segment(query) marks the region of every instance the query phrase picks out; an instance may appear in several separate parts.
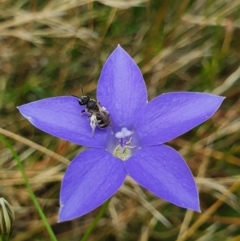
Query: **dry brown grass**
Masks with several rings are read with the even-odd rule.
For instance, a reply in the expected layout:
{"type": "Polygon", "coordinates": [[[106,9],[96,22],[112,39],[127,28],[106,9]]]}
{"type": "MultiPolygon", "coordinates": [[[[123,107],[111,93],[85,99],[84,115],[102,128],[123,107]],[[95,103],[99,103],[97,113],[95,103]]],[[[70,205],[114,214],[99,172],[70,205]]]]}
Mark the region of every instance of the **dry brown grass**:
{"type": "MultiPolygon", "coordinates": [[[[70,94],[81,94],[80,86],[84,86],[84,92],[93,95],[102,65],[111,51],[120,43],[134,58],[141,68],[147,84],[150,99],[162,92],[182,90],[211,92],[227,97],[221,108],[208,122],[170,143],[177,148],[187,161],[195,176],[199,187],[202,213],[186,211],[155,197],[141,188],[129,178],[111,201],[108,210],[88,240],[120,241],[191,240],[203,241],[214,240],[239,240],[240,210],[239,206],[240,164],[240,103],[239,99],[240,89],[239,85],[240,69],[239,53],[240,1],[220,0],[216,1],[198,0],[194,1],[122,0],[78,0],[20,1],[0,0],[0,132],[9,140],[24,166],[35,193],[51,225],[59,240],[79,240],[98,212],[98,209],[80,219],[57,225],[58,201],[60,182],[68,163],[82,148],[52,137],[37,130],[21,117],[15,106],[31,101],[52,96],[70,94]]],[[[49,240],[48,235],[31,201],[19,171],[11,154],[4,145],[0,143],[0,194],[11,203],[16,213],[15,229],[12,240],[49,240]]]]}

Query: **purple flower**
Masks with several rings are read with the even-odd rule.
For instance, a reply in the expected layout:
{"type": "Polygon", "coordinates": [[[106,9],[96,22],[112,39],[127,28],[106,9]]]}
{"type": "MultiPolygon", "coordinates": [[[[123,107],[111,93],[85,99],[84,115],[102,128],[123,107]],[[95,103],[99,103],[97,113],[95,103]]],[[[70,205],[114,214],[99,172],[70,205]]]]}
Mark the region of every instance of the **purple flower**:
{"type": "Polygon", "coordinates": [[[157,196],[167,201],[184,208],[200,211],[198,193],[193,177],[183,158],[172,148],[163,144],[186,132],[210,118],[218,109],[224,98],[212,94],[191,92],[176,92],[163,94],[148,102],[146,87],[140,70],[129,55],[119,46],[118,46],[106,61],[101,74],[97,89],[97,99],[100,103],[110,113],[112,124],[104,130],[97,127],[93,136],[89,120],[86,115],[80,115],[85,106],[80,106],[76,97],[70,96],[64,96],[45,99],[37,101],[18,107],[21,113],[25,117],[36,127],[50,134],[89,148],[75,157],[69,166],[62,181],[60,196],[60,210],[59,221],[70,220],[81,216],[91,211],[99,206],[112,196],[121,186],[128,175],[148,190],[157,196]]]}

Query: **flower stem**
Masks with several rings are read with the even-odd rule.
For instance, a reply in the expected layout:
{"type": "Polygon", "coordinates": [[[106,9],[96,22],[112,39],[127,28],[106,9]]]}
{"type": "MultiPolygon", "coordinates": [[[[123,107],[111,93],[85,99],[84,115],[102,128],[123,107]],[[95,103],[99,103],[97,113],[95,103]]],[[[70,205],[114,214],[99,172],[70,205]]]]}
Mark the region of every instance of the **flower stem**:
{"type": "Polygon", "coordinates": [[[87,230],[84,235],[80,240],[81,241],[86,241],[88,237],[96,226],[98,222],[101,218],[105,212],[111,199],[111,198],[105,202],[102,206],[101,210],[100,211],[92,223],[87,230]]]}
{"type": "Polygon", "coordinates": [[[4,136],[0,135],[0,139],[3,144],[9,149],[12,155],[16,161],[19,169],[25,182],[25,186],[26,186],[30,196],[36,209],[44,224],[47,230],[52,241],[57,241],[57,239],[50,226],[42,210],[32,189],[25,171],[21,162],[17,154],[14,150],[11,145],[4,136]]]}
{"type": "Polygon", "coordinates": [[[1,237],[0,241],[8,241],[5,236],[6,235],[2,234],[1,237]]]}

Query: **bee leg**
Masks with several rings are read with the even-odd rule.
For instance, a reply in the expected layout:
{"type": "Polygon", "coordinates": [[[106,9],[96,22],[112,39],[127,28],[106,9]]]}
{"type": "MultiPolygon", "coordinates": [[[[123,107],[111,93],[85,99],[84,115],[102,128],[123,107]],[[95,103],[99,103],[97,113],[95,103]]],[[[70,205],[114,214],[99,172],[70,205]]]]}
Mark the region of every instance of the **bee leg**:
{"type": "Polygon", "coordinates": [[[91,115],[90,117],[89,115],[90,121],[90,125],[92,129],[92,136],[94,136],[94,134],[97,124],[97,119],[95,115],[91,115]]]}
{"type": "Polygon", "coordinates": [[[81,113],[82,116],[84,114],[88,112],[86,110],[82,110],[81,113]]]}

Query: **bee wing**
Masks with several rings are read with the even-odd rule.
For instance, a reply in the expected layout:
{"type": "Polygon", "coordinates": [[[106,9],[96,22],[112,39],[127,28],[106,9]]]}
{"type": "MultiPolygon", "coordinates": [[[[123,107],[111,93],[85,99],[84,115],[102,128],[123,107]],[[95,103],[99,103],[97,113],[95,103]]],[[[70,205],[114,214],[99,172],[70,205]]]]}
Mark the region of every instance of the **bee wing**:
{"type": "Polygon", "coordinates": [[[105,121],[106,125],[109,125],[111,122],[111,118],[107,110],[103,107],[101,107],[99,102],[98,101],[97,105],[99,109],[98,113],[96,114],[99,116],[105,121]]]}
{"type": "Polygon", "coordinates": [[[100,113],[104,113],[103,112],[108,114],[109,116],[109,114],[106,108],[101,106],[99,101],[98,103],[97,101],[97,105],[100,113]]]}

